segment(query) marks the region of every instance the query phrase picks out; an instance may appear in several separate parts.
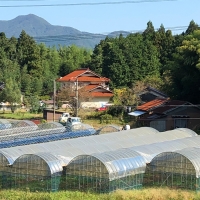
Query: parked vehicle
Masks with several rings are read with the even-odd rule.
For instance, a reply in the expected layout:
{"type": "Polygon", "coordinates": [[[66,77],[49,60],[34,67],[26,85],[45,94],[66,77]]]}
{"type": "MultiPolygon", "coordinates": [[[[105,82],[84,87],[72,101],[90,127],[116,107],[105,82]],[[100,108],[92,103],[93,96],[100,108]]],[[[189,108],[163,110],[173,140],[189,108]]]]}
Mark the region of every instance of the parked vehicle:
{"type": "Polygon", "coordinates": [[[67,119],[66,126],[67,131],[73,131],[75,129],[80,129],[82,122],[80,117],[70,117],[67,119]]]}
{"type": "Polygon", "coordinates": [[[106,106],[102,106],[104,107],[97,108],[96,111],[105,111],[109,108],[106,106]]]}
{"type": "Polygon", "coordinates": [[[60,123],[64,123],[64,125],[67,121],[69,117],[71,117],[69,113],[64,113],[60,116],[59,121],[60,123]]]}

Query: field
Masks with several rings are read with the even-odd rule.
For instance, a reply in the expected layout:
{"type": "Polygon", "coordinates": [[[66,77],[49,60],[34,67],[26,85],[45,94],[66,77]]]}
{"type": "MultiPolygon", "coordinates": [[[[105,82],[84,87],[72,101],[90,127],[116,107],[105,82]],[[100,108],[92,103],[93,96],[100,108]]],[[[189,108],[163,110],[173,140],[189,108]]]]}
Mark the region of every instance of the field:
{"type": "Polygon", "coordinates": [[[24,192],[23,191],[5,190],[0,192],[0,199],[3,200],[82,200],[80,199],[87,200],[196,200],[200,199],[200,193],[191,192],[189,191],[176,190],[172,190],[165,188],[167,189],[146,189],[134,191],[121,191],[121,190],[111,194],[99,194],[101,195],[95,194],[76,192],[66,192],[48,193],[44,193],[38,192],[32,193],[28,191],[24,192]]]}
{"type": "MultiPolygon", "coordinates": [[[[28,112],[27,112],[24,110],[19,110],[14,113],[9,112],[11,111],[5,111],[7,112],[0,111],[0,118],[5,119],[25,120],[38,120],[42,122],[44,122],[43,118],[43,114],[42,113],[36,114],[28,112]]],[[[79,112],[79,116],[81,117],[83,123],[88,124],[92,126],[96,129],[98,129],[103,126],[106,125],[107,125],[107,123],[102,123],[98,117],[95,119],[87,119],[87,116],[95,114],[95,112],[88,112],[84,110],[82,110],[79,112]]],[[[117,118],[110,120],[108,124],[114,124],[120,126],[121,128],[124,124],[124,122],[119,120],[120,119],[117,118]]]]}

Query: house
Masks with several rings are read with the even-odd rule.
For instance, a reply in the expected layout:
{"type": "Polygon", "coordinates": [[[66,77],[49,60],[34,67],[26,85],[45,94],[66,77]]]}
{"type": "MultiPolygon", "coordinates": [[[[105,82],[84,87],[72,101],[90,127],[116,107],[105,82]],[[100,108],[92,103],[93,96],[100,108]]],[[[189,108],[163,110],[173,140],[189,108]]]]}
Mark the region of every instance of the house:
{"type": "Polygon", "coordinates": [[[135,111],[129,113],[129,115],[135,116],[139,116],[143,115],[147,113],[151,113],[153,109],[154,109],[161,106],[167,102],[168,100],[169,99],[161,98],[157,98],[155,99],[150,101],[142,104],[143,105],[137,106],[137,107],[135,111]]]}
{"type": "Polygon", "coordinates": [[[83,101],[79,102],[81,107],[88,108],[90,107],[97,108],[101,107],[109,102],[110,98],[113,96],[113,92],[109,89],[109,85],[110,79],[103,77],[100,76],[94,72],[87,68],[88,69],[78,69],[67,75],[63,77],[61,77],[56,81],[61,83],[61,88],[64,87],[69,87],[73,90],[78,92],[82,90],[81,89],[89,93],[89,96],[87,101],[83,101]]]}
{"type": "Polygon", "coordinates": [[[152,87],[147,87],[141,92],[140,92],[139,96],[142,102],[143,103],[151,101],[158,98],[167,99],[169,98],[168,95],[167,95],[164,93],[152,87]]]}
{"type": "MultiPolygon", "coordinates": [[[[139,126],[146,126],[154,128],[160,131],[173,130],[171,129],[180,128],[188,128],[194,130],[198,129],[200,126],[200,110],[197,106],[190,103],[186,101],[173,100],[167,99],[157,99],[150,101],[139,106],[137,108],[134,112],[139,113],[138,115],[134,115],[134,116],[138,116],[138,122],[139,126]]],[[[128,113],[132,115],[134,114],[128,113]]]]}

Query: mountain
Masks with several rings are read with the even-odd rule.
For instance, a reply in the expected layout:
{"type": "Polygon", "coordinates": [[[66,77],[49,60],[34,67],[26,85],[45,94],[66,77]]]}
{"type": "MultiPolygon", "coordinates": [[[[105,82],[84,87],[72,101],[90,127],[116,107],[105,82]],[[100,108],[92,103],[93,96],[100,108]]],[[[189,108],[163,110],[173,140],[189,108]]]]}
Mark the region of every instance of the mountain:
{"type": "MultiPolygon", "coordinates": [[[[104,38],[108,35],[99,34],[95,34],[86,32],[82,32],[76,29],[71,27],[63,26],[52,25],[48,22],[42,18],[32,14],[28,14],[30,15],[22,15],[15,18],[11,20],[6,21],[0,20],[0,32],[4,32],[8,38],[13,36],[18,38],[22,30],[24,30],[27,34],[31,36],[39,43],[45,43],[47,46],[70,45],[74,44],[75,45],[87,48],[94,48],[96,44],[97,44],[101,41],[99,40],[106,39],[104,38]]],[[[128,32],[121,31],[118,31],[111,33],[107,36],[111,37],[115,37],[119,35],[121,33],[126,33],[128,32]]]]}

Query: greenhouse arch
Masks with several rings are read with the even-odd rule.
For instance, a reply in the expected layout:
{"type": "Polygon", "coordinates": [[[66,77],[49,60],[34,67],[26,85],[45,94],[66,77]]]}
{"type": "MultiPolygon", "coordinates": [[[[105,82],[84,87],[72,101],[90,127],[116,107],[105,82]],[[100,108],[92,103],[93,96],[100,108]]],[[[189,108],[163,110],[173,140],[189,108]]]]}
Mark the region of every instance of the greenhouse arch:
{"type": "Polygon", "coordinates": [[[105,126],[104,126],[98,129],[96,133],[98,134],[102,134],[107,133],[120,131],[123,129],[116,125],[107,125],[105,126]]]}
{"type": "Polygon", "coordinates": [[[52,154],[44,152],[44,153],[29,154],[25,154],[16,159],[14,163],[13,164],[11,172],[12,188],[19,189],[23,189],[29,188],[31,192],[32,191],[40,191],[38,190],[47,191],[57,191],[59,187],[62,172],[63,168],[60,160],[52,154]]]}
{"type": "Polygon", "coordinates": [[[145,168],[146,163],[143,157],[138,153],[132,150],[128,149],[121,149],[119,150],[106,152],[102,153],[98,153],[90,155],[80,155],[76,157],[65,167],[66,181],[66,190],[73,190],[90,191],[100,193],[110,192],[119,189],[134,189],[141,188],[143,180],[143,175],[145,168]]]}
{"type": "Polygon", "coordinates": [[[153,158],[151,162],[147,165],[144,177],[144,186],[159,186],[157,187],[163,186],[165,187],[176,188],[194,190],[200,190],[200,161],[199,157],[200,153],[200,149],[198,148],[187,148],[173,152],[165,152],[161,153],[153,158]]]}

